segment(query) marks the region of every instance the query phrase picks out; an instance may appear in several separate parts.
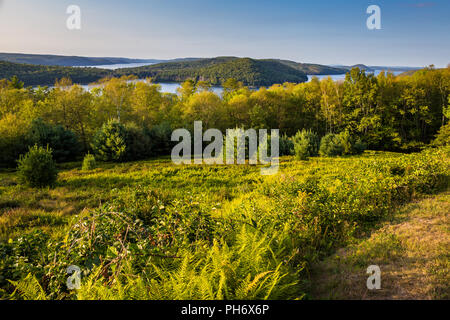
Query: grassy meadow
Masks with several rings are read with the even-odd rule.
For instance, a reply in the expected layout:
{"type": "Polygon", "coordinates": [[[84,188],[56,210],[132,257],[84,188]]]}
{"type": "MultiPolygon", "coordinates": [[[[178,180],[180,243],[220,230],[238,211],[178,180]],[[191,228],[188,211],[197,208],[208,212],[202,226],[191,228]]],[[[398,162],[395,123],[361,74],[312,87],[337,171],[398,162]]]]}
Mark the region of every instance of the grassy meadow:
{"type": "Polygon", "coordinates": [[[334,158],[320,157],[301,162],[290,156],[281,158],[279,173],[273,176],[261,176],[259,166],[244,165],[224,166],[192,165],[175,166],[168,158],[118,164],[100,163],[95,170],[81,171],[81,163],[60,164],[57,185],[53,188],[33,189],[20,184],[14,171],[0,171],[0,298],[26,299],[311,299],[311,287],[315,285],[311,274],[313,266],[337,250],[367,237],[402,205],[416,199],[445,190],[449,183],[449,147],[408,154],[367,151],[363,155],[334,158]],[[66,269],[73,264],[81,268],[81,289],[68,291],[66,269]]]}

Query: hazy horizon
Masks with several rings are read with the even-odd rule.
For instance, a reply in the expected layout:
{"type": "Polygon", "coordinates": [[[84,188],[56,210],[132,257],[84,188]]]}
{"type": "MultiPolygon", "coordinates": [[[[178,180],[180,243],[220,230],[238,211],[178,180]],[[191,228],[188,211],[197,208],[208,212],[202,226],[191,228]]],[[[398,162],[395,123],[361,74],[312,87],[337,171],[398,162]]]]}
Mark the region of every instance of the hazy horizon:
{"type": "Polygon", "coordinates": [[[155,59],[166,60],[191,57],[196,58],[226,56],[249,57],[257,59],[272,58],[327,65],[347,65],[362,64],[376,66],[424,67],[433,64],[437,67],[445,67],[450,61],[449,21],[450,3],[444,0],[439,0],[424,2],[411,0],[375,1],[356,0],[343,3],[327,0],[313,2],[305,1],[282,0],[275,3],[265,0],[229,1],[225,3],[203,0],[193,0],[187,5],[185,1],[179,0],[164,1],[158,0],[147,1],[137,0],[127,2],[99,0],[95,2],[85,0],[69,1],[42,0],[38,3],[24,0],[0,0],[0,51],[7,53],[40,54],[92,57],[120,57],[134,59],[155,59]],[[70,30],[66,29],[67,7],[74,4],[81,8],[82,30],[70,30]],[[381,30],[369,30],[366,26],[367,6],[375,4],[381,7],[381,30]]]}
{"type": "MultiPolygon", "coordinates": [[[[21,52],[5,52],[1,51],[0,54],[13,54],[36,55],[63,56],[68,57],[96,58],[128,59],[133,60],[152,60],[169,61],[179,59],[208,59],[222,57],[227,57],[225,56],[215,56],[193,57],[178,57],[174,58],[166,59],[156,57],[133,57],[133,58],[122,56],[112,56],[108,55],[104,56],[82,55],[63,54],[47,53],[21,52]]],[[[374,65],[362,62],[357,61],[351,64],[341,64],[337,63],[333,64],[328,64],[315,61],[300,61],[290,60],[295,62],[309,64],[314,64],[339,67],[339,66],[343,66],[364,65],[371,67],[378,66],[402,68],[400,67],[411,68],[421,68],[429,66],[431,64],[421,66],[417,65],[416,66],[406,65],[394,65],[380,64],[374,65]]],[[[243,58],[260,59],[248,56],[228,56],[230,57],[243,58]]],[[[264,59],[270,59],[291,60],[277,57],[272,57],[268,58],[261,58],[264,59]]]]}

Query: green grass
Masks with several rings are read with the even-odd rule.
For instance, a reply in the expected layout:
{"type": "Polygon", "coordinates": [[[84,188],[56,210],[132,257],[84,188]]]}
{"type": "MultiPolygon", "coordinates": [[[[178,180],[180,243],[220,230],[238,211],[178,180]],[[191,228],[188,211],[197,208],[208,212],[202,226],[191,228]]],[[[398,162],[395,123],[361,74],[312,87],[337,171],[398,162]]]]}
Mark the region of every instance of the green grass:
{"type": "MultiPolygon", "coordinates": [[[[33,228],[24,228],[11,222],[18,214],[32,215],[44,212],[49,215],[64,219],[68,222],[72,216],[87,210],[95,209],[105,203],[124,198],[137,189],[144,189],[148,192],[154,192],[163,201],[168,202],[175,199],[182,199],[196,197],[203,206],[216,207],[232,200],[241,195],[248,194],[265,179],[260,174],[260,167],[247,165],[241,166],[176,166],[168,159],[119,164],[107,163],[100,163],[98,168],[91,171],[81,171],[81,163],[70,163],[61,165],[57,186],[53,188],[35,189],[20,185],[15,172],[0,172],[0,215],[5,218],[0,221],[0,240],[7,240],[33,228]]],[[[286,157],[282,159],[280,167],[280,176],[288,175],[300,177],[313,171],[324,175],[348,166],[357,158],[359,162],[370,161],[377,159],[394,159],[401,156],[395,153],[367,152],[364,156],[343,158],[314,158],[309,161],[297,161],[292,157],[286,157]]]]}
{"type": "Polygon", "coordinates": [[[34,189],[19,185],[15,172],[5,173],[0,173],[0,213],[2,217],[8,216],[7,219],[2,219],[0,224],[1,230],[0,239],[7,240],[16,236],[24,231],[31,230],[18,225],[12,224],[11,220],[22,212],[33,215],[43,211],[51,216],[61,217],[68,222],[71,216],[78,214],[85,210],[97,208],[102,204],[115,200],[126,198],[137,189],[144,189],[148,192],[153,192],[163,201],[168,201],[193,197],[198,198],[202,205],[213,207],[217,204],[227,201],[242,193],[248,192],[256,184],[261,181],[258,168],[250,166],[193,166],[177,167],[168,160],[154,160],[121,164],[99,164],[100,168],[87,172],[80,170],[81,164],[64,165],[70,167],[75,165],[76,169],[60,171],[58,182],[56,188],[34,189]]]}
{"type": "MultiPolygon", "coordinates": [[[[367,151],[363,156],[335,158],[312,158],[308,161],[298,161],[291,157],[282,158],[279,173],[274,176],[262,177],[258,166],[177,166],[165,159],[119,164],[100,163],[93,171],[81,171],[81,163],[67,164],[61,167],[57,184],[53,189],[33,189],[19,185],[14,172],[0,172],[0,289],[0,297],[24,298],[40,291],[38,284],[49,299],[291,299],[308,297],[309,269],[311,265],[340,247],[368,234],[399,205],[426,193],[434,193],[448,186],[448,150],[442,149],[411,155],[367,151]],[[64,270],[70,265],[79,265],[83,271],[82,288],[78,291],[68,291],[65,287],[67,276],[64,270]],[[16,281],[14,285],[6,280],[16,281]]],[[[381,240],[379,250],[384,251],[386,241],[381,240]]]]}

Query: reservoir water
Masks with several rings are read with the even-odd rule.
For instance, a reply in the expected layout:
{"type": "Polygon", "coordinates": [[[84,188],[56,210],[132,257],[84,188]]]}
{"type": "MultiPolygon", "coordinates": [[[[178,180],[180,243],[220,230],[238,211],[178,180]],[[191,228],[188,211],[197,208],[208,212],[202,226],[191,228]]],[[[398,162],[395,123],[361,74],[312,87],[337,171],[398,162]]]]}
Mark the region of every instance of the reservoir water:
{"type": "MultiPolygon", "coordinates": [[[[153,64],[151,63],[132,63],[130,64],[122,64],[104,65],[94,66],[97,68],[101,68],[105,69],[114,70],[121,68],[126,68],[139,67],[153,64]]],[[[182,85],[179,83],[158,83],[161,88],[161,92],[168,93],[176,94],[178,88],[182,85]]],[[[317,77],[320,80],[324,79],[330,76],[334,81],[345,80],[345,74],[341,74],[339,75],[308,75],[308,81],[311,81],[313,77],[317,77]]],[[[217,94],[221,95],[223,91],[222,87],[214,86],[216,87],[212,87],[212,91],[217,94]]],[[[88,90],[96,86],[90,85],[83,85],[82,87],[88,90]]],[[[397,71],[392,73],[396,76],[404,71],[397,71]]],[[[377,75],[383,70],[375,70],[374,74],[377,75]]],[[[146,80],[142,79],[136,81],[144,81],[146,80]]]]}

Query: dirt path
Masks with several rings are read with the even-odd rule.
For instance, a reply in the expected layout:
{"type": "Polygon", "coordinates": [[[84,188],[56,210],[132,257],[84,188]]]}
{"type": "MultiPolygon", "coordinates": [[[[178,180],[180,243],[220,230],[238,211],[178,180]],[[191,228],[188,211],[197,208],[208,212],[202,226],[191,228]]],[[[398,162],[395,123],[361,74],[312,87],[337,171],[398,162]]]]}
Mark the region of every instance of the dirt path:
{"type": "Polygon", "coordinates": [[[313,299],[426,299],[450,299],[450,192],[448,191],[433,197],[409,204],[396,213],[391,221],[372,234],[370,238],[359,243],[340,250],[334,256],[330,257],[313,268],[311,295],[313,299]],[[369,265],[378,265],[381,270],[381,290],[368,290],[366,283],[369,276],[366,272],[369,265]]]}

